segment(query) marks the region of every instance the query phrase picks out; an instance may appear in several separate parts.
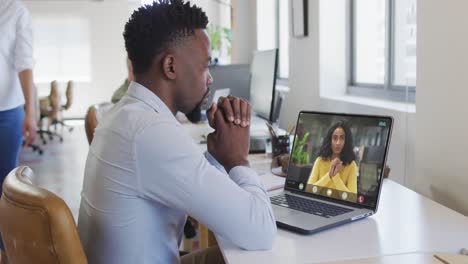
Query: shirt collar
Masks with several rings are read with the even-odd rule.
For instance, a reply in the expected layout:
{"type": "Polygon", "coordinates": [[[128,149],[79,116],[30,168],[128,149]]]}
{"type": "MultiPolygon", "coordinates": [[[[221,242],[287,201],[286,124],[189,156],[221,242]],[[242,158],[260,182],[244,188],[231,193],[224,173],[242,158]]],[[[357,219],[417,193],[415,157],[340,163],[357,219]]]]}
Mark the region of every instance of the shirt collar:
{"type": "Polygon", "coordinates": [[[144,86],[136,82],[132,81],[129,86],[127,94],[129,96],[137,99],[141,101],[149,106],[157,112],[166,115],[170,116],[176,120],[173,114],[164,102],[154,93],[144,86]]]}

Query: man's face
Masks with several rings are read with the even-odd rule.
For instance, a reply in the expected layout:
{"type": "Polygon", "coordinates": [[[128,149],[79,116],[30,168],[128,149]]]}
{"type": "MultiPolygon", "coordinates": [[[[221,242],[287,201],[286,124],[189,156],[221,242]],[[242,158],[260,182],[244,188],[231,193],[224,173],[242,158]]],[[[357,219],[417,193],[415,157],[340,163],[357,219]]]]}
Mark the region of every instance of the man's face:
{"type": "Polygon", "coordinates": [[[195,122],[199,121],[201,114],[200,115],[202,105],[207,103],[209,94],[208,86],[213,83],[213,81],[208,68],[211,58],[210,42],[208,36],[204,30],[196,29],[194,35],[189,37],[181,46],[176,53],[177,67],[176,89],[177,89],[175,100],[179,111],[185,113],[190,121],[195,122]]]}

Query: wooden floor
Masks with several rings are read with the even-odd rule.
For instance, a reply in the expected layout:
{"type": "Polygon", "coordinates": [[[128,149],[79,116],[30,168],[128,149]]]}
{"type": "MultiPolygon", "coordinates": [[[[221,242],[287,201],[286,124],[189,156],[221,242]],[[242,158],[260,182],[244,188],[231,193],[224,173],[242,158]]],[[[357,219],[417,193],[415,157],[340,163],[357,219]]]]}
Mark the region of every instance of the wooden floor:
{"type": "MultiPolygon", "coordinates": [[[[44,154],[40,155],[28,148],[22,150],[20,154],[20,165],[25,165],[30,167],[34,172],[36,177],[35,182],[42,187],[53,192],[63,199],[70,208],[76,221],[78,218],[78,214],[80,202],[80,194],[82,187],[86,157],[89,148],[86,137],[83,122],[81,121],[71,121],[67,123],[73,125],[74,128],[72,132],[64,129],[62,134],[64,139],[61,144],[58,139],[49,140],[45,146],[38,140],[39,145],[44,149],[44,154]]],[[[61,129],[58,128],[59,134],[61,129]]]]}

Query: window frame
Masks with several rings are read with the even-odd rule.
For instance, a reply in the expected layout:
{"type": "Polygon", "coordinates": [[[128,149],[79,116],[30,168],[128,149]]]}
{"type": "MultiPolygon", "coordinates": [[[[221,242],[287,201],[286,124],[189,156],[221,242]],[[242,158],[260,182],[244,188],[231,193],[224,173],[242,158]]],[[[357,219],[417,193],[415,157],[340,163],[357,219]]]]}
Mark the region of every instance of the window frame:
{"type": "MultiPolygon", "coordinates": [[[[282,62],[281,59],[281,54],[282,50],[280,47],[280,16],[280,1],[289,1],[287,0],[276,0],[276,24],[275,22],[276,30],[276,45],[278,48],[278,64],[276,76],[277,76],[277,81],[276,83],[281,85],[288,86],[289,80],[289,72],[288,73],[288,77],[285,78],[280,76],[280,66],[282,62]]],[[[286,27],[288,30],[288,40],[289,42],[290,34],[290,21],[291,15],[289,15],[288,18],[286,22],[287,23],[286,27]]],[[[289,11],[290,6],[288,2],[288,11],[287,9],[288,15],[290,11],[290,9],[289,11]]],[[[288,60],[289,58],[289,51],[288,53],[288,60]]],[[[289,66],[288,65],[288,69],[289,71],[289,66]]],[[[289,46],[288,44],[288,48],[289,50],[289,46]]]]}
{"type": "Polygon", "coordinates": [[[410,86],[394,85],[395,59],[394,55],[395,47],[395,0],[385,0],[386,9],[385,16],[386,27],[385,38],[385,74],[384,83],[360,83],[355,80],[356,59],[355,44],[355,12],[356,0],[351,0],[348,7],[349,23],[348,33],[349,42],[348,40],[349,74],[347,91],[347,94],[352,95],[382,99],[410,103],[415,103],[416,99],[416,86],[410,86]]]}

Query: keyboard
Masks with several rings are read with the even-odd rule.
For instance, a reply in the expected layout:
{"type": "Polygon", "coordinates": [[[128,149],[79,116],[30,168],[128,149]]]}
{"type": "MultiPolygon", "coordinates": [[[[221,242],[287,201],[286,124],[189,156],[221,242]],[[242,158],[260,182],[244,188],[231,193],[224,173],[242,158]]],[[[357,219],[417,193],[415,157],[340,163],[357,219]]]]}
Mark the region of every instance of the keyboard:
{"type": "Polygon", "coordinates": [[[280,206],[288,208],[319,216],[329,218],[344,214],[353,211],[352,209],[345,208],[313,200],[311,200],[291,195],[284,194],[273,197],[270,197],[271,203],[280,206]]]}

